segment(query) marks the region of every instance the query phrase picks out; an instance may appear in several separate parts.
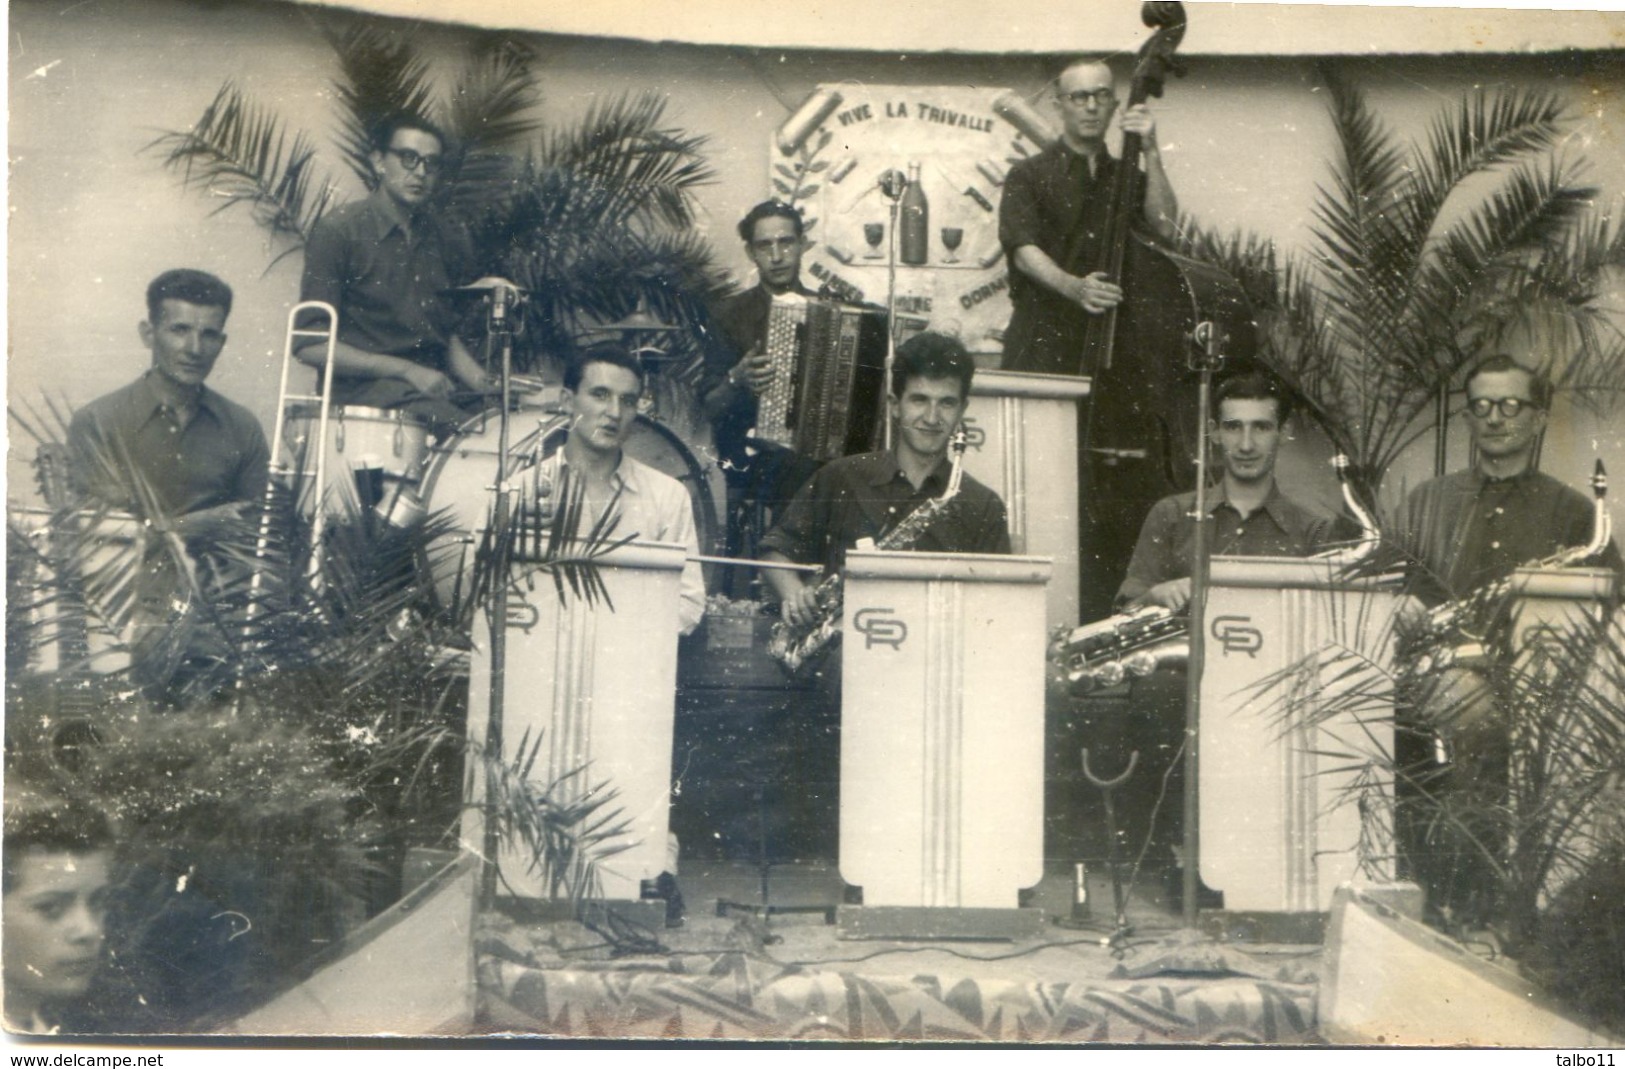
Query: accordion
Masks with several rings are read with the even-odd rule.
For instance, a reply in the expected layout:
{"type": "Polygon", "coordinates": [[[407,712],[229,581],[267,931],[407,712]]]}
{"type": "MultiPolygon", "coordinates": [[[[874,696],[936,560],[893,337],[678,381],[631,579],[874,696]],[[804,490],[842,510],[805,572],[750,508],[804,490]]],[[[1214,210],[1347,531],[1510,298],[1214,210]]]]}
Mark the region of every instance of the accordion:
{"type": "Polygon", "coordinates": [[[873,448],[884,401],[885,319],[882,311],[791,294],[775,296],[769,314],[765,353],[771,359],[774,376],[770,387],[759,399],[754,438],[786,447],[820,462],[873,448]]]}

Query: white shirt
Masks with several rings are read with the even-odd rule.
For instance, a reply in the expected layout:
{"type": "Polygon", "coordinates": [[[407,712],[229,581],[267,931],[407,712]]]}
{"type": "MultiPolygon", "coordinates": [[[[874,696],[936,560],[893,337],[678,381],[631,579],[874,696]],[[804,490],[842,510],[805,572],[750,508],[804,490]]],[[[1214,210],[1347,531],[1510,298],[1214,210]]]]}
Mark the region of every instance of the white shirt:
{"type": "MultiPolygon", "coordinates": [[[[635,541],[679,544],[691,559],[699,554],[698,536],[690,496],[679,481],[623,453],[621,463],[610,480],[619,493],[616,509],[618,520],[609,538],[616,540],[632,537],[635,541]]],[[[683,636],[695,631],[705,612],[704,576],[698,561],[686,560],[680,578],[679,625],[683,636]]],[[[541,464],[540,478],[557,486],[560,482],[565,453],[562,448],[541,464]]],[[[608,501],[589,500],[582,520],[590,527],[600,519],[608,501]]]]}

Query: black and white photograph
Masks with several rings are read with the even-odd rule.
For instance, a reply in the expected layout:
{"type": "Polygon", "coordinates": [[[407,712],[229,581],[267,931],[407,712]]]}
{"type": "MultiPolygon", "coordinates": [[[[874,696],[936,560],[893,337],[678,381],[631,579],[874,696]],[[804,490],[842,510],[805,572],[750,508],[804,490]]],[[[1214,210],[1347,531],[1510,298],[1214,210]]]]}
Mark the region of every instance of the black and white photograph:
{"type": "Polygon", "coordinates": [[[1519,1048],[1597,1059],[1625,1050],[1625,615],[1620,614],[1625,465],[1625,11],[1152,0],[857,2],[386,0],[12,0],[8,22],[5,698],[0,986],[7,1046],[36,1053],[214,1043],[224,1052],[340,1043],[850,1048],[1519,1048]]]}

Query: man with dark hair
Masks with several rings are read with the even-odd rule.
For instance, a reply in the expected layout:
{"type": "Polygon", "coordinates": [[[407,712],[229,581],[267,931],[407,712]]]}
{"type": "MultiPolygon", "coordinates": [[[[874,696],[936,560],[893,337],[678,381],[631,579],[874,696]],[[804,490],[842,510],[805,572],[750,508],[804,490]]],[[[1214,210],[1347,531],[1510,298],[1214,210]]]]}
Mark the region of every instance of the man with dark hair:
{"type": "MultiPolygon", "coordinates": [[[[1333,540],[1332,519],[1312,513],[1283,496],[1275,482],[1274,469],[1282,434],[1292,408],[1289,392],[1273,377],[1262,371],[1245,371],[1220,380],[1213,392],[1210,432],[1222,470],[1221,480],[1208,499],[1208,515],[1213,520],[1209,550],[1216,555],[1302,557],[1328,547],[1333,540]]],[[[1130,607],[1157,605],[1175,612],[1185,611],[1191,596],[1191,547],[1195,537],[1194,491],[1162,498],[1145,518],[1126,577],[1118,591],[1117,604],[1130,607]]]]}
{"type": "Polygon", "coordinates": [[[112,835],[104,817],[79,806],[22,801],[14,795],[7,802],[4,822],[3,865],[3,937],[4,1011],[7,1027],[16,1031],[49,1034],[59,1031],[84,999],[100,969],[111,878],[112,835]]]}
{"type": "Polygon", "coordinates": [[[269,453],[263,431],[253,414],[204,385],[226,343],[225,323],[233,302],[231,288],[210,273],[179,268],[159,274],[146,290],[148,317],[137,329],[151,356],[151,367],[132,384],[84,405],[70,421],[68,442],[79,483],[91,496],[112,507],[146,512],[143,483],[166,518],[190,542],[204,542],[238,519],[245,503],[260,501],[267,486],[269,453]]]}
{"type": "Polygon", "coordinates": [[[1142,161],[1118,161],[1107,153],[1105,138],[1118,104],[1111,67],[1099,60],[1081,59],[1069,64],[1056,79],[1054,91],[1063,126],[1061,137],[1043,152],[1013,166],[1006,181],[999,216],[1000,239],[1012,266],[1010,285],[1013,313],[1005,338],[1005,367],[1014,370],[1077,375],[1087,321],[1122,302],[1123,291],[1116,281],[1088,268],[1099,260],[1111,192],[1119,167],[1136,166],[1134,204],[1144,203],[1143,220],[1158,235],[1171,239],[1177,214],[1177,201],[1162,165],[1153,115],[1143,104],[1127,109],[1122,116],[1122,130],[1141,136],[1142,161]]]}
{"type": "MultiPolygon", "coordinates": [[[[623,448],[637,415],[645,374],[636,357],[616,343],[599,343],[573,356],[565,368],[563,401],[571,419],[566,444],[544,464],[541,476],[549,485],[558,486],[567,467],[572,485],[585,495],[582,522],[589,529],[610,508],[620,518],[611,535],[616,538],[636,535],[637,540],[681,544],[692,559],[700,553],[691,497],[678,481],[627,455],[623,448]]],[[[680,631],[686,636],[698,626],[705,608],[704,578],[698,561],[689,560],[681,575],[680,631]]]]}
{"type": "MultiPolygon", "coordinates": [[[[889,408],[893,429],[893,449],[850,456],[828,462],[805,484],[761,543],[763,561],[822,565],[827,575],[844,569],[846,552],[863,539],[881,540],[928,500],[943,496],[951,473],[949,443],[963,418],[974,372],[974,362],[959,339],[930,332],[912,337],[897,349],[889,408]]],[[[839,807],[840,671],[819,672],[820,688],[797,704],[795,715],[775,730],[787,733],[777,748],[782,765],[777,779],[785,785],[792,851],[800,857],[834,856],[839,807]]],[[[970,476],[963,474],[958,494],[907,549],[934,552],[1008,554],[1011,550],[1005,506],[996,493],[970,476]]],[[[791,570],[762,569],[766,579],[780,600],[782,619],[795,628],[817,622],[821,609],[814,593],[818,581],[791,570]]]]}
{"type": "MultiPolygon", "coordinates": [[[[1214,385],[1208,429],[1221,470],[1220,480],[1207,497],[1209,552],[1214,555],[1305,557],[1334,544],[1333,521],[1301,507],[1281,493],[1273,475],[1279,447],[1292,407],[1291,394],[1276,377],[1260,369],[1238,369],[1214,385]]],[[[1168,904],[1179,902],[1182,879],[1175,855],[1183,836],[1183,762],[1178,760],[1184,731],[1184,674],[1164,673],[1135,683],[1131,713],[1102,725],[1091,745],[1101,750],[1113,749],[1112,732],[1121,732],[1121,751],[1141,753],[1139,769],[1122,793],[1124,829],[1132,848],[1142,837],[1150,844],[1145,856],[1152,871],[1161,873],[1168,904]]],[[[1128,571],[1115,600],[1120,608],[1160,607],[1176,614],[1187,612],[1192,595],[1192,550],[1195,536],[1194,491],[1159,499],[1144,520],[1128,571]]],[[[1213,892],[1199,884],[1204,903],[1218,904],[1213,892]]]]}
{"type": "MultiPolygon", "coordinates": [[[[469,413],[452,399],[458,388],[484,392],[489,378],[456,333],[456,315],[444,291],[474,277],[474,251],[466,233],[444,220],[434,208],[434,190],[445,162],[446,140],[441,131],[418,115],[393,115],[375,128],[371,163],[378,185],[367,198],[337,207],[322,219],[307,242],[300,300],[329,302],[339,313],[332,403],[405,411],[424,418],[443,431],[458,425],[469,413]]],[[[319,370],[325,357],[325,343],[311,341],[296,351],[299,359],[319,370]]],[[[315,325],[315,316],[305,316],[300,325],[315,325]]]]}
{"type": "MultiPolygon", "coordinates": [[[[775,528],[761,541],[764,561],[820,564],[833,573],[843,566],[846,551],[863,538],[881,538],[921,504],[944,493],[950,471],[948,446],[964,415],[975,364],[959,340],[929,331],[909,339],[897,350],[889,409],[894,431],[893,449],[840,458],[824,465],[798,493],[775,528]]],[[[967,474],[953,503],[910,548],[936,552],[1009,553],[1011,548],[1005,506],[996,493],[967,474]]],[[[810,623],[819,610],[812,592],[817,583],[789,570],[765,569],[765,576],[781,600],[784,619],[795,626],[810,623]]]]}
{"type": "Polygon", "coordinates": [[[705,369],[698,387],[705,414],[711,422],[729,491],[729,553],[736,556],[750,551],[739,517],[749,501],[775,513],[811,474],[817,465],[787,449],[761,441],[746,443],[758,419],[759,400],[773,382],[772,362],[766,352],[769,317],[774,297],[789,294],[810,297],[813,293],[800,282],[801,257],[808,246],[800,211],[781,201],[765,201],[752,208],[738,224],[738,233],[759,277],[757,285],[723,300],[712,313],[714,331],[705,350],[705,369]]]}

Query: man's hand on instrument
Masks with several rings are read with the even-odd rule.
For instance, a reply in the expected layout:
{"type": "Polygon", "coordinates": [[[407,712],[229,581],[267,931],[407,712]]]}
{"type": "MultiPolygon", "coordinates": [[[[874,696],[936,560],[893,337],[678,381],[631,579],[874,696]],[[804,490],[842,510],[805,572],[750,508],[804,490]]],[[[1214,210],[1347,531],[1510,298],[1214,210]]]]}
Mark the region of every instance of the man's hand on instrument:
{"type": "Polygon", "coordinates": [[[1155,585],[1145,592],[1136,602],[1140,605],[1156,605],[1176,613],[1184,611],[1189,604],[1192,593],[1192,580],[1187,577],[1168,581],[1155,585]]]}
{"type": "Polygon", "coordinates": [[[1155,137],[1156,121],[1150,109],[1144,104],[1139,104],[1125,110],[1120,118],[1123,132],[1139,135],[1145,145],[1154,150],[1156,148],[1155,137]]]}
{"type": "Polygon", "coordinates": [[[1074,276],[1067,295],[1091,314],[1100,314],[1118,305],[1123,300],[1123,291],[1118,285],[1110,281],[1104,273],[1098,271],[1082,277],[1074,276]]]}
{"type": "Polygon", "coordinates": [[[816,596],[816,588],[811,585],[803,585],[800,589],[784,599],[782,606],[782,616],[785,622],[794,627],[805,627],[815,622],[819,614],[819,606],[816,596]]]}
{"type": "Polygon", "coordinates": [[[445,374],[435,369],[421,366],[415,366],[403,374],[405,381],[424,396],[441,398],[448,397],[457,389],[455,383],[445,374]]]}
{"type": "Polygon", "coordinates": [[[743,385],[756,395],[760,396],[770,388],[774,377],[771,358],[757,347],[751,350],[730,370],[729,379],[736,385],[743,385]]]}
{"type": "Polygon", "coordinates": [[[250,502],[232,502],[198,510],[174,518],[172,530],[187,541],[217,541],[233,533],[247,530],[249,521],[247,517],[250,502]]]}

